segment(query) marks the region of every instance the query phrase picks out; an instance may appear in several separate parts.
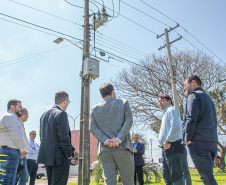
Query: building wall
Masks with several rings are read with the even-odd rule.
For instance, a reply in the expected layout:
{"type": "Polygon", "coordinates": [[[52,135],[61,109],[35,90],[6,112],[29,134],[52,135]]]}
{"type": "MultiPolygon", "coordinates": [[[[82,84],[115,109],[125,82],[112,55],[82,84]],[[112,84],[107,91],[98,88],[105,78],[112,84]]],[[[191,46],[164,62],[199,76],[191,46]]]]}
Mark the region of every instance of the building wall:
{"type": "MultiPolygon", "coordinates": [[[[90,164],[91,166],[92,162],[96,160],[97,154],[97,140],[90,132],[90,164]]],[[[79,130],[74,130],[76,131],[71,131],[71,142],[74,147],[77,153],[78,151],[79,153],[79,130]]]]}

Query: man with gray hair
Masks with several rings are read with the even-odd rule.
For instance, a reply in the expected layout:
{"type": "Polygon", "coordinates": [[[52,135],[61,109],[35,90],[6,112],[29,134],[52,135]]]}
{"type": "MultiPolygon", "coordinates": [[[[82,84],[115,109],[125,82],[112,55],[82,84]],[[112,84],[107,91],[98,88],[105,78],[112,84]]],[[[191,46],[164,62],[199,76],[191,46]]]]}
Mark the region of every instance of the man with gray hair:
{"type": "Polygon", "coordinates": [[[108,185],[113,185],[117,184],[117,176],[119,171],[122,181],[123,185],[134,185],[134,167],[133,152],[133,148],[131,140],[130,131],[133,121],[131,109],[128,100],[116,99],[115,94],[113,86],[109,83],[104,83],[100,88],[101,97],[105,100],[92,107],[91,113],[90,126],[90,131],[98,140],[98,152],[100,160],[102,164],[103,169],[105,178],[105,183],[108,185]]]}
{"type": "MultiPolygon", "coordinates": [[[[24,158],[20,158],[19,162],[24,168],[21,172],[16,178],[15,184],[17,184],[17,182],[19,182],[18,185],[26,185],[26,184],[28,180],[29,176],[27,168],[27,161],[25,156],[24,158]]],[[[29,149],[29,143],[28,139],[26,135],[24,124],[27,120],[29,116],[28,117],[28,112],[26,108],[24,108],[23,107],[22,112],[20,116],[17,117],[19,117],[20,127],[23,137],[24,145],[25,143],[26,151],[30,150],[29,149]]]]}
{"type": "Polygon", "coordinates": [[[30,178],[30,182],[29,185],[34,185],[35,183],[36,176],[37,174],[38,166],[37,159],[39,151],[39,146],[35,141],[36,135],[36,131],[34,130],[32,130],[29,135],[30,139],[29,140],[29,146],[28,155],[26,156],[27,162],[27,167],[30,178]]]}
{"type": "Polygon", "coordinates": [[[14,99],[13,99],[8,102],[7,110],[8,110],[0,119],[0,126],[1,130],[0,139],[0,154],[3,155],[0,159],[2,160],[6,160],[6,162],[0,162],[0,168],[1,170],[5,170],[5,175],[1,174],[0,175],[0,179],[2,184],[5,185],[11,185],[15,184],[17,169],[19,162],[19,158],[23,158],[27,155],[26,146],[24,142],[23,133],[22,134],[21,124],[19,118],[16,116],[21,116],[22,112],[22,106],[21,101],[14,99]]]}

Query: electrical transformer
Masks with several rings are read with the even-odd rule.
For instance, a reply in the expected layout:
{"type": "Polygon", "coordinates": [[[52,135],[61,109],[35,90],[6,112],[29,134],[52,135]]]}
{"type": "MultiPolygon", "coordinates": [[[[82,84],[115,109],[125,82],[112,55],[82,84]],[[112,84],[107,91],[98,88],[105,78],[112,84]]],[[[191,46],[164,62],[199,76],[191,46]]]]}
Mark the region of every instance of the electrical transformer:
{"type": "Polygon", "coordinates": [[[99,77],[99,61],[95,59],[91,58],[86,58],[84,62],[83,76],[91,76],[91,78],[95,80],[95,79],[99,77]]]}

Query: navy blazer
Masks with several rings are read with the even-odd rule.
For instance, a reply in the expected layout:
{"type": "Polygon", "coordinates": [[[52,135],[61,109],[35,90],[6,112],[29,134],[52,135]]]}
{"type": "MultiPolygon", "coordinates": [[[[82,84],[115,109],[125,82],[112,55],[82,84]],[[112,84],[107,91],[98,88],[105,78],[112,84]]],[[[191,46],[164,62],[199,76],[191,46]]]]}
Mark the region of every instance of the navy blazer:
{"type": "Polygon", "coordinates": [[[55,105],[50,109],[43,114],[40,120],[40,138],[41,142],[39,150],[38,161],[38,163],[47,164],[45,165],[53,166],[62,164],[65,160],[73,155],[73,152],[74,148],[71,144],[71,135],[69,126],[67,113],[55,105]]]}
{"type": "Polygon", "coordinates": [[[215,105],[213,101],[206,92],[204,92],[202,88],[199,87],[189,94],[187,100],[186,105],[184,110],[183,123],[183,130],[184,140],[187,141],[207,141],[218,142],[217,127],[217,117],[215,105]]]}
{"type": "Polygon", "coordinates": [[[142,156],[143,155],[144,155],[145,150],[144,145],[145,144],[143,144],[139,142],[138,141],[136,149],[137,151],[138,152],[134,153],[134,158],[135,166],[144,166],[145,164],[144,160],[142,156]]]}

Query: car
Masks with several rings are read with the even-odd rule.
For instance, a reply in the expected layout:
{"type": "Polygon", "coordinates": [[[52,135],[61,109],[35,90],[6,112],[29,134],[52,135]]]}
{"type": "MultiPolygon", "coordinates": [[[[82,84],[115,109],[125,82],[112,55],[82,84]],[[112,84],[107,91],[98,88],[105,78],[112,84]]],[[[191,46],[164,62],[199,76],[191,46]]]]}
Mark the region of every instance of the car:
{"type": "Polygon", "coordinates": [[[44,176],[46,176],[46,169],[44,164],[38,164],[38,170],[36,175],[37,179],[40,179],[44,176]]]}
{"type": "MultiPolygon", "coordinates": [[[[37,179],[41,179],[43,176],[47,176],[46,173],[46,169],[44,164],[38,164],[38,168],[37,175],[36,174],[37,179]]],[[[78,165],[72,162],[71,161],[69,174],[70,178],[72,176],[78,176],[78,165]]]]}
{"type": "Polygon", "coordinates": [[[92,172],[96,164],[98,164],[99,161],[97,160],[98,161],[93,161],[90,168],[90,172],[92,172]]]}
{"type": "Polygon", "coordinates": [[[71,162],[70,167],[69,175],[70,177],[73,176],[78,176],[78,164],[71,162]]]}

